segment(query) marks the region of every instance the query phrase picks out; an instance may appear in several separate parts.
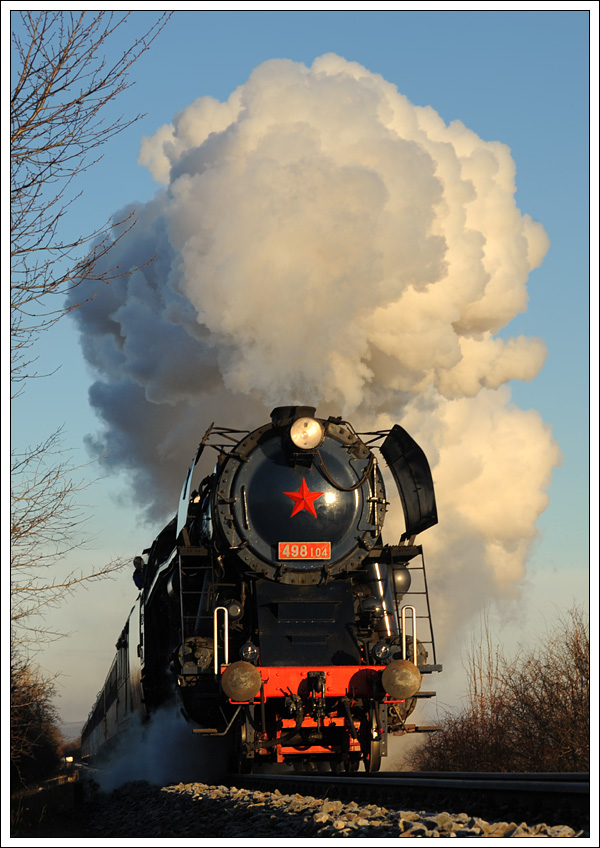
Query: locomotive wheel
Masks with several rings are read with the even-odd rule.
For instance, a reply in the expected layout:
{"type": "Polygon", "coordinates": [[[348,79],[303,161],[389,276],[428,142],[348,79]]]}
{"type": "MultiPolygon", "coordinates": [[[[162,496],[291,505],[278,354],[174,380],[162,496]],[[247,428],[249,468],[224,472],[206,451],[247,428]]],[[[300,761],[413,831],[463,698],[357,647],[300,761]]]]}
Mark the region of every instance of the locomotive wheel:
{"type": "Polygon", "coordinates": [[[377,706],[374,704],[372,708],[366,716],[362,726],[361,745],[365,770],[368,773],[374,773],[380,770],[381,762],[381,740],[376,738],[379,732],[379,726],[377,706]]]}
{"type": "Polygon", "coordinates": [[[369,752],[364,757],[365,771],[368,773],[375,773],[379,771],[381,764],[381,741],[371,741],[369,752]]]}
{"type": "Polygon", "coordinates": [[[234,748],[231,759],[232,772],[236,774],[248,774],[252,772],[254,764],[254,759],[245,755],[244,751],[244,747],[248,737],[247,725],[246,720],[243,720],[234,732],[234,748]]]}

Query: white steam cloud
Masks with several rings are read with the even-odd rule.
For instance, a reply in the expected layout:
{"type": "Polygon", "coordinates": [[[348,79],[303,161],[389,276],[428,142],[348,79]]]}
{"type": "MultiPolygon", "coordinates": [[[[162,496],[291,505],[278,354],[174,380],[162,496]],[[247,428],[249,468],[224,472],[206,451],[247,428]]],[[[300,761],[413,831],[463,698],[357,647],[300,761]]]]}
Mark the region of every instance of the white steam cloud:
{"type": "Polygon", "coordinates": [[[156,712],[148,723],[142,723],[136,715],[132,716],[128,728],[121,733],[109,754],[104,753],[94,774],[94,779],[102,791],[110,792],[129,782],[142,781],[158,786],[174,782],[206,781],[211,782],[225,781],[228,771],[227,740],[206,738],[191,732],[190,726],[176,705],[169,705],[156,712]]]}
{"type": "Polygon", "coordinates": [[[515,206],[515,165],[505,144],[484,141],[457,120],[448,126],[432,108],[415,107],[391,84],[357,64],[328,53],[309,67],[287,60],[266,61],[224,103],[202,96],[142,143],[140,160],[164,186],[149,203],[135,207],[138,223],[118,244],[109,261],[132,273],[113,282],[75,312],[86,357],[98,375],[90,397],[106,428],[93,442],[111,467],[130,470],[137,498],[153,519],[173,514],[183,476],[203,431],[211,421],[248,428],[264,423],[275,404],[308,403],[322,415],[343,414],[360,430],[402,424],[424,448],[432,466],[441,523],[424,538],[438,598],[455,599],[437,608],[436,631],[444,636],[457,623],[456,594],[462,587],[486,600],[516,595],[538,516],[545,509],[552,468],[561,460],[558,447],[538,414],[511,405],[508,381],[533,379],[542,366],[547,352],[541,339],[497,337],[497,332],[527,307],[527,275],[541,263],[549,244],[543,228],[515,206]]]}

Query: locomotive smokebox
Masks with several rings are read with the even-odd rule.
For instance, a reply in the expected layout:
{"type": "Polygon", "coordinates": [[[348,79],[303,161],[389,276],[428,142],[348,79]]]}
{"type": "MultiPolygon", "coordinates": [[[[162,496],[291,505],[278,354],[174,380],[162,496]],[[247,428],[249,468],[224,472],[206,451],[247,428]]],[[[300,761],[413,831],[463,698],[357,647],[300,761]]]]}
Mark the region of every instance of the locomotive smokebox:
{"type": "Polygon", "coordinates": [[[382,674],[382,684],[386,692],[395,699],[402,700],[412,697],[420,688],[421,684],[421,675],[417,667],[411,662],[407,660],[393,660],[385,669],[382,674]]]}
{"type": "Polygon", "coordinates": [[[250,663],[243,661],[237,661],[228,666],[223,673],[221,679],[221,688],[225,695],[233,701],[240,702],[252,701],[259,692],[261,685],[261,677],[257,668],[250,663]]]}

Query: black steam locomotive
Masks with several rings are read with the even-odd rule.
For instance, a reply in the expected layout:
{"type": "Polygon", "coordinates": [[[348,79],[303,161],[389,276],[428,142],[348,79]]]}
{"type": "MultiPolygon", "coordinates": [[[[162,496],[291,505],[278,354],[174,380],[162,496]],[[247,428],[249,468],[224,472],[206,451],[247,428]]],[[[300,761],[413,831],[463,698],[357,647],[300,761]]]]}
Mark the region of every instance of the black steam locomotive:
{"type": "Polygon", "coordinates": [[[137,561],[140,593],[117,643],[117,655],[81,735],[84,755],[93,756],[122,732],[133,714],[145,718],[174,702],[190,722],[190,732],[226,739],[233,769],[246,772],[284,762],[301,770],[320,768],[351,773],[363,762],[366,772],[376,772],[387,751],[388,735],[426,729],[406,724],[419,699],[436,693],[421,691],[422,675],[441,670],[436,661],[423,556],[414,536],[438,522],[431,473],[424,452],[399,425],[388,431],[358,435],[346,420],[316,418],[313,407],[278,407],[269,423],[250,433],[211,426],[204,436],[184,482],[178,513],[137,561]],[[397,486],[404,513],[405,531],[397,545],[383,544],[382,529],[388,504],[375,449],[382,455],[397,486]],[[217,450],[216,469],[192,491],[194,469],[206,447],[217,450]]]}

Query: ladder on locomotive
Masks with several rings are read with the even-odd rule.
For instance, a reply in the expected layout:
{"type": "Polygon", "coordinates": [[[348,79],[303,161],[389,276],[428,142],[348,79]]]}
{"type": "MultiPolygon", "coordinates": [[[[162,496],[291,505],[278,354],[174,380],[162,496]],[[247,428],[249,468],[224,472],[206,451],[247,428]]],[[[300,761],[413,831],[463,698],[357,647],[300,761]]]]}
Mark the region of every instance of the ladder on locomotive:
{"type": "Polygon", "coordinates": [[[178,548],[179,587],[182,642],[191,637],[199,635],[208,635],[212,633],[214,615],[213,611],[217,595],[227,588],[234,588],[234,584],[217,581],[212,554],[207,548],[199,546],[183,545],[178,548]],[[205,592],[209,592],[209,601],[206,605],[205,613],[200,611],[200,606],[205,592]]]}
{"type": "MultiPolygon", "coordinates": [[[[234,587],[234,584],[219,582],[215,579],[215,572],[212,552],[205,547],[191,545],[185,514],[177,516],[182,519],[181,533],[183,544],[178,547],[179,591],[180,597],[181,633],[182,643],[187,638],[198,635],[203,623],[208,633],[212,628],[215,602],[220,590],[229,587],[234,587]],[[207,612],[203,616],[199,610],[205,583],[210,586],[211,602],[207,604],[207,612]],[[210,580],[203,578],[210,572],[210,580]],[[198,579],[198,574],[202,574],[202,580],[198,579]]],[[[218,453],[221,458],[228,454],[249,431],[217,426],[213,422],[205,432],[190,468],[184,489],[189,497],[193,472],[205,448],[209,447],[218,453]]],[[[182,503],[187,505],[187,517],[196,513],[195,509],[202,497],[198,496],[193,503],[184,499],[182,503]]],[[[208,477],[203,482],[210,481],[208,477]]]]}
{"type": "MultiPolygon", "coordinates": [[[[398,622],[402,620],[402,608],[413,606],[416,611],[416,621],[417,639],[423,646],[427,652],[428,660],[426,664],[419,663],[420,673],[429,673],[442,670],[442,666],[437,664],[436,652],[428,590],[425,562],[422,546],[410,544],[400,544],[394,548],[394,563],[401,564],[408,569],[411,579],[411,584],[408,590],[398,594],[393,586],[394,604],[398,622]]],[[[407,659],[413,659],[411,650],[407,659]]],[[[405,621],[409,620],[410,616],[405,616],[405,621]]],[[[406,635],[413,636],[412,632],[406,635]]]]}

